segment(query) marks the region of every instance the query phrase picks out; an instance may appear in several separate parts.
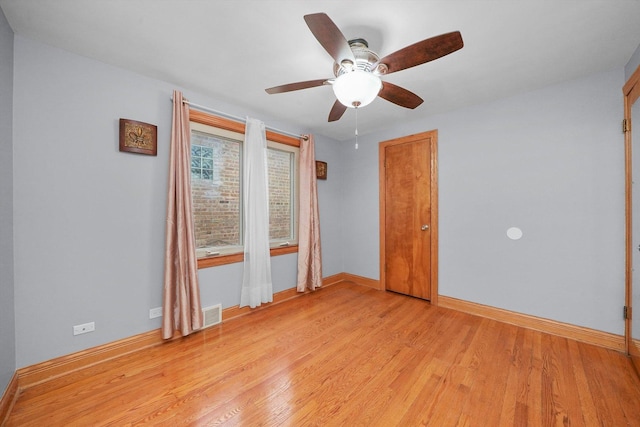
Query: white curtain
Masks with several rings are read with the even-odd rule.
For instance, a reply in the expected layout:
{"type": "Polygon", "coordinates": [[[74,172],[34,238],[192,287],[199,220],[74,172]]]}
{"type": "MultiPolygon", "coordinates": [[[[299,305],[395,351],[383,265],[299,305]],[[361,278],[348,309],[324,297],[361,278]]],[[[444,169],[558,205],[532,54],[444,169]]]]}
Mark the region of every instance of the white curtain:
{"type": "Polygon", "coordinates": [[[270,258],[269,237],[269,204],[267,162],[267,150],[265,126],[261,121],[255,119],[247,118],[243,151],[244,251],[244,261],[243,282],[241,292],[240,307],[248,306],[252,308],[273,300],[270,258]]]}

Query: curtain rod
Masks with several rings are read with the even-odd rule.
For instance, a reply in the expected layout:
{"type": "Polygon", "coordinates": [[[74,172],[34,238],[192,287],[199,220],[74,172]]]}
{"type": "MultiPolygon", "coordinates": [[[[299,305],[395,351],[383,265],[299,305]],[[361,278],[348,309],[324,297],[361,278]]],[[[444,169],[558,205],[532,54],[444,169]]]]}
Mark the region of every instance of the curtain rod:
{"type": "MultiPolygon", "coordinates": [[[[235,121],[241,123],[246,123],[246,120],[240,117],[231,114],[216,110],[212,108],[205,106],[193,103],[183,98],[183,102],[197,109],[216,114],[235,121]]],[[[265,128],[271,131],[289,136],[296,138],[301,138],[308,141],[308,136],[304,135],[301,135],[271,127],[265,125],[265,128]]],[[[169,100],[173,101],[172,96],[169,100]]]]}

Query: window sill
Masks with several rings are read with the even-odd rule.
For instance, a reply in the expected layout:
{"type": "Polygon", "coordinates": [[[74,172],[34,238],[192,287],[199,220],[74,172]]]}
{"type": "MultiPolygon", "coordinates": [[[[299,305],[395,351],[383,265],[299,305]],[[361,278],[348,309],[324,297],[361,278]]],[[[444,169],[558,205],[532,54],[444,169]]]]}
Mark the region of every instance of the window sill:
{"type": "MultiPolygon", "coordinates": [[[[198,259],[198,269],[199,269],[229,264],[243,262],[244,258],[244,253],[235,253],[237,254],[224,255],[198,259]]],[[[285,247],[270,248],[270,256],[277,256],[286,254],[295,253],[299,250],[297,245],[293,245],[285,247]]]]}

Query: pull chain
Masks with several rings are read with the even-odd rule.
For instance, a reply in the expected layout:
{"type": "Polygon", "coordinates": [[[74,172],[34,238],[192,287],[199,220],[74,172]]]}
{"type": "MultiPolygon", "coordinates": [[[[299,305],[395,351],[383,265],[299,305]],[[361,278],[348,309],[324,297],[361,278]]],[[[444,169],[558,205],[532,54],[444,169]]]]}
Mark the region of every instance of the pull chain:
{"type": "Polygon", "coordinates": [[[355,137],[355,148],[357,151],[358,147],[358,109],[356,106],[355,110],[356,118],[355,137]]]}

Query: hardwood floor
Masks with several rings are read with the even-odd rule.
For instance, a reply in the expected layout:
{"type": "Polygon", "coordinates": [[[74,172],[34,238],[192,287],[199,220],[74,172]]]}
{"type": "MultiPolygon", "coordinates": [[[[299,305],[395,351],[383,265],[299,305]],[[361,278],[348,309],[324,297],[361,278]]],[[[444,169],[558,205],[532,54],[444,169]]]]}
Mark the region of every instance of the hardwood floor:
{"type": "Polygon", "coordinates": [[[22,391],[5,425],[10,426],[194,425],[291,426],[421,426],[640,426],[640,383],[628,358],[617,352],[450,310],[430,306],[427,302],[346,282],[261,310],[182,339],[90,367],[22,391]]]}

